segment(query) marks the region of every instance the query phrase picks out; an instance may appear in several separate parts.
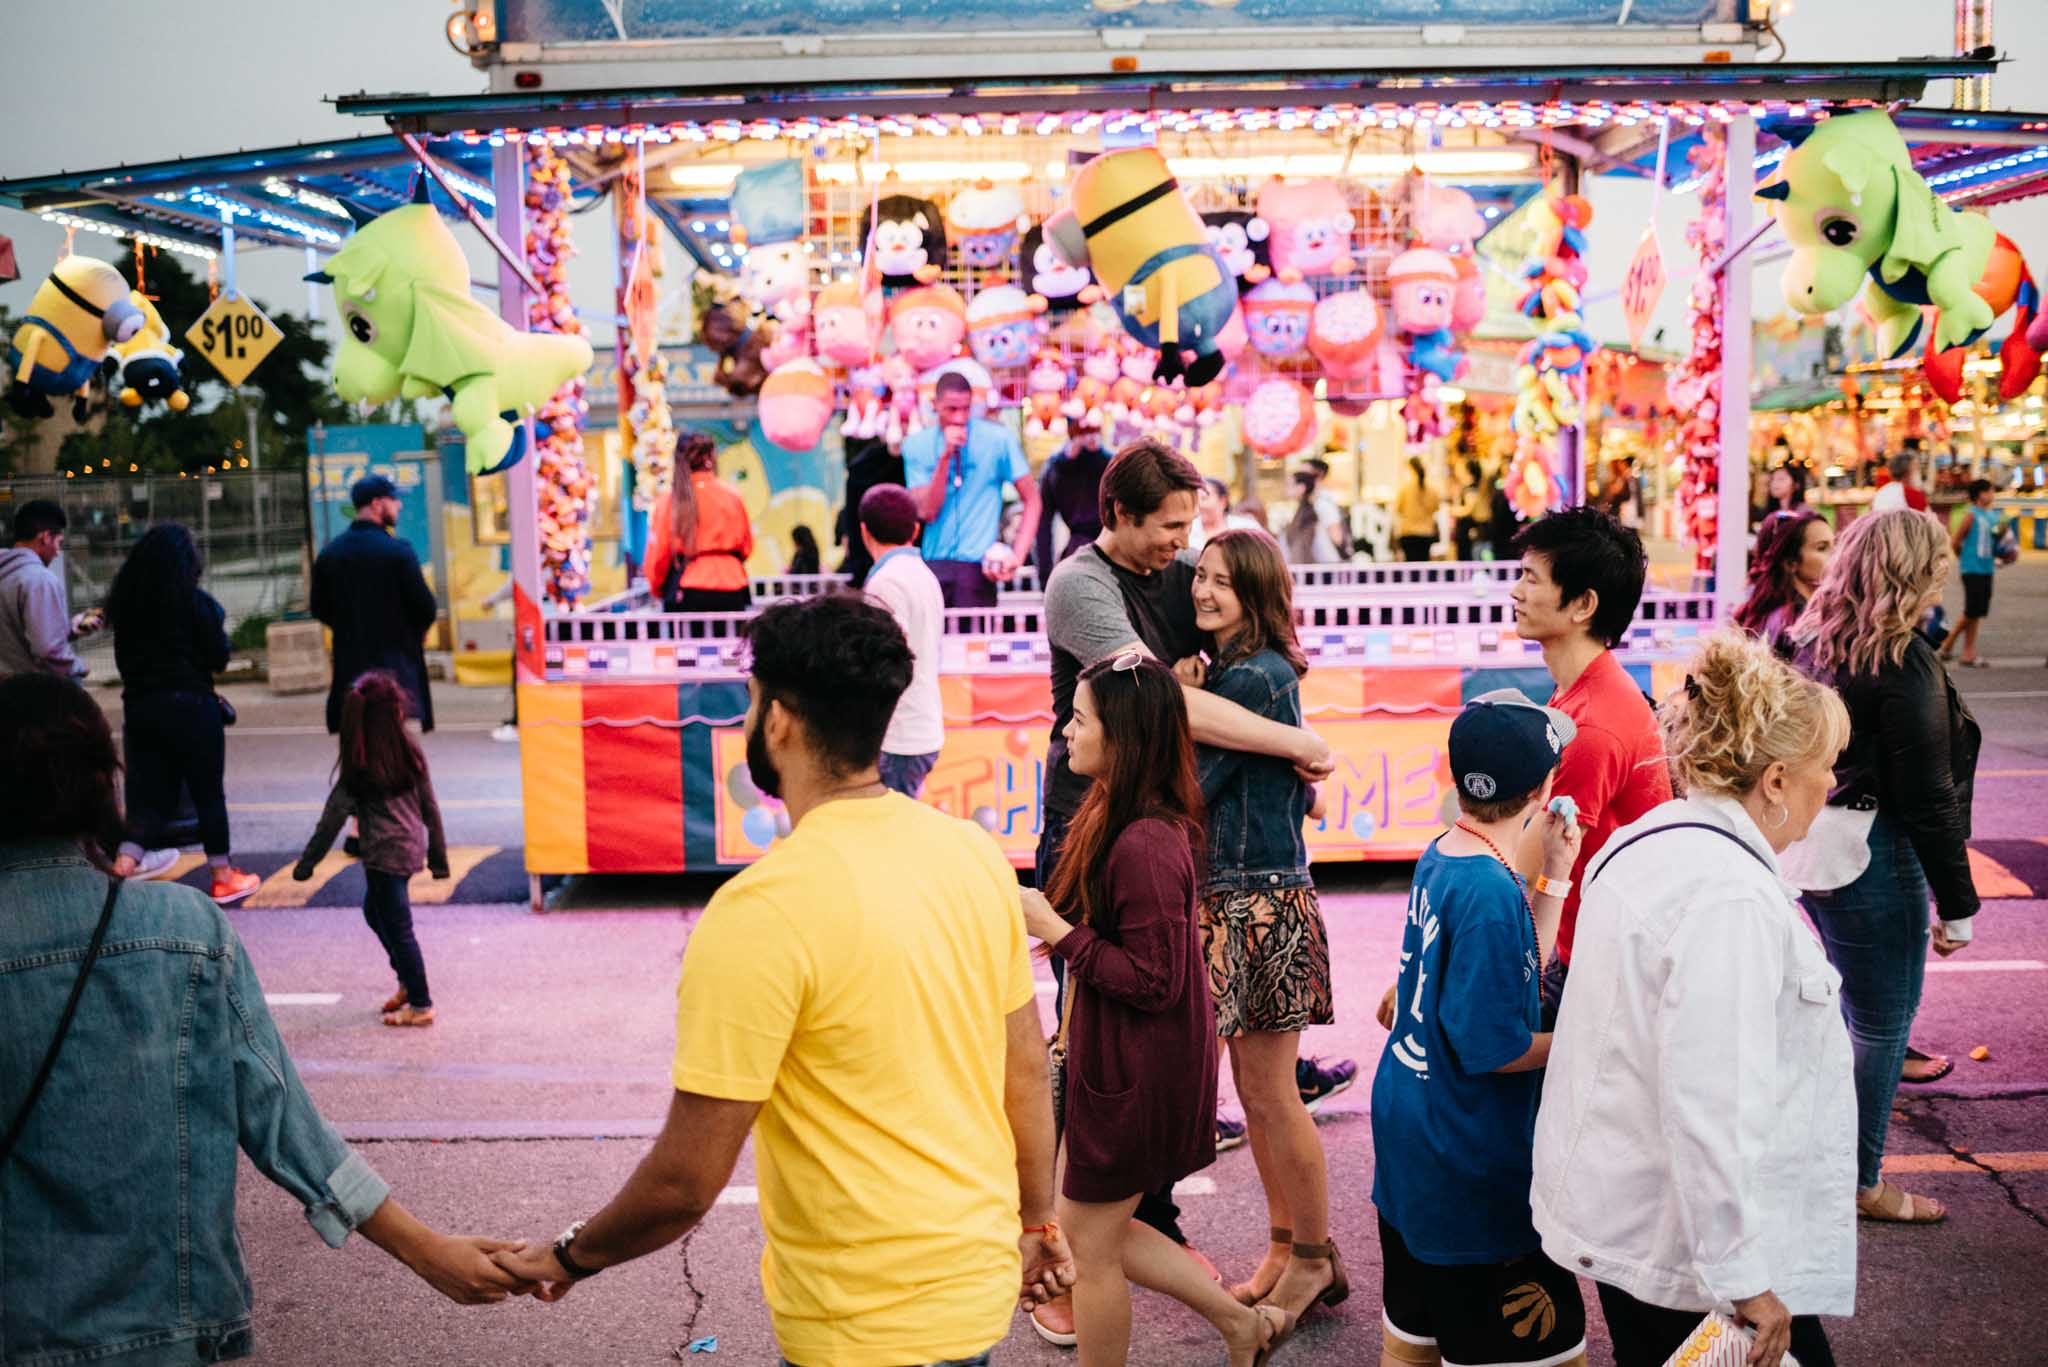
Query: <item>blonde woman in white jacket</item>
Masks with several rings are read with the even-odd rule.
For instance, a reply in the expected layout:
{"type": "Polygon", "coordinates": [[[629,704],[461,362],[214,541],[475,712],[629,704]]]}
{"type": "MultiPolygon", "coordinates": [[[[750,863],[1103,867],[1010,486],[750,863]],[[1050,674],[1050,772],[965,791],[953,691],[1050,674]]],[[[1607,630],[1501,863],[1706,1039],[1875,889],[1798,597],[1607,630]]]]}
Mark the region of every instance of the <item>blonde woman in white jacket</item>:
{"type": "Polygon", "coordinates": [[[1728,1312],[1756,1331],[1750,1367],[1775,1367],[1789,1348],[1803,1367],[1833,1367],[1818,1315],[1852,1313],[1855,1277],[1856,1106],[1849,1039],[1839,1010],[1840,981],[1777,869],[1776,855],[1805,834],[1826,800],[1850,724],[1838,697],[1777,660],[1764,645],[1727,632],[1710,639],[1660,713],[1678,797],[1618,831],[1588,870],[1569,993],[1557,1024],[1536,1128],[1531,1213],[1550,1259],[1596,1281],[1619,1367],[1660,1367],[1710,1309],[1728,1312]]]}

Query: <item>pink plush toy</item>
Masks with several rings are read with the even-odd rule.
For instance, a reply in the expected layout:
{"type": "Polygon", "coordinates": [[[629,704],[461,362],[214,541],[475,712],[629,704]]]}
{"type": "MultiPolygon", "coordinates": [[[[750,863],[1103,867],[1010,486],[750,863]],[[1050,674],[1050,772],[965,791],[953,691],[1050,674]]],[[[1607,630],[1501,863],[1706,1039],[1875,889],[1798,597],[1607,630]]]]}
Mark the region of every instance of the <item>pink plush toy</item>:
{"type": "Polygon", "coordinates": [[[759,395],[758,416],[764,434],[770,442],[787,452],[802,453],[815,449],[833,413],[832,383],[821,367],[807,357],[788,362],[771,373],[764,382],[759,395]]]}
{"type": "Polygon", "coordinates": [[[1276,276],[1250,289],[1240,301],[1244,321],[1254,352],[1271,359],[1281,359],[1300,354],[1307,342],[1317,298],[1314,289],[1299,277],[1289,280],[1276,276]]]}
{"type": "Polygon", "coordinates": [[[1353,289],[1326,296],[1314,305],[1306,344],[1331,380],[1342,380],[1360,377],[1373,367],[1382,333],[1382,325],[1377,305],[1368,290],[1353,289]]]}
{"type": "Polygon", "coordinates": [[[1339,187],[1332,181],[1287,182],[1276,177],[1262,185],[1256,195],[1256,214],[1270,226],[1268,244],[1272,270],[1282,281],[1322,275],[1343,275],[1351,273],[1355,265],[1349,250],[1355,219],[1339,187]]]}
{"type": "Polygon", "coordinates": [[[862,366],[873,360],[882,316],[882,297],[880,291],[869,291],[864,298],[855,283],[842,281],[826,285],[818,294],[813,306],[812,329],[818,355],[827,362],[843,368],[862,366]]]}
{"type": "Polygon", "coordinates": [[[1253,451],[1268,457],[1285,456],[1303,447],[1315,432],[1316,418],[1314,399],[1305,387],[1293,379],[1271,378],[1260,383],[1243,405],[1242,422],[1245,442],[1253,451]]]}
{"type": "Polygon", "coordinates": [[[959,293],[947,284],[922,285],[897,296],[890,311],[890,328],[897,350],[917,372],[930,371],[956,355],[967,329],[966,305],[959,293]]]}
{"type": "Polygon", "coordinates": [[[886,430],[888,385],[881,364],[869,364],[854,369],[849,376],[850,391],[846,417],[841,428],[842,436],[849,438],[874,438],[883,436],[886,430]]]}
{"type": "Polygon", "coordinates": [[[1410,362],[1419,369],[1428,371],[1444,382],[1456,377],[1462,359],[1453,346],[1451,330],[1454,313],[1453,298],[1458,276],[1450,257],[1429,248],[1414,248],[1395,257],[1388,270],[1396,327],[1409,338],[1410,362]]]}

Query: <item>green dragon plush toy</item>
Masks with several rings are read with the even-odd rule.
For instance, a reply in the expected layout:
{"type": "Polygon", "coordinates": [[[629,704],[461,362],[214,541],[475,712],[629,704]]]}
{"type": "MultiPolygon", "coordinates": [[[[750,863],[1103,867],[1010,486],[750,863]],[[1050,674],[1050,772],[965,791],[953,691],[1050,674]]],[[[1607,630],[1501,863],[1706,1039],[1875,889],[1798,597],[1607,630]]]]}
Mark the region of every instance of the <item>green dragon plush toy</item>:
{"type": "Polygon", "coordinates": [[[468,262],[457,240],[426,197],[424,177],[411,204],[374,216],[348,205],[359,226],[324,269],[304,278],[332,285],[336,312],[345,324],[336,357],[335,388],[344,400],[374,402],[445,395],[452,401],[452,419],[466,438],[467,465],[474,474],[505,468],[523,455],[523,428],[513,424],[543,405],[558,388],[590,367],[594,353],[585,338],[517,331],[471,295],[468,262]]]}
{"type": "Polygon", "coordinates": [[[2016,325],[2004,351],[2006,389],[2023,390],[2038,369],[2042,330],[2035,318],[2038,294],[2016,249],[1981,215],[1953,210],[1916,171],[1905,141],[1887,113],[1873,110],[1833,116],[1812,127],[1793,126],[1776,130],[1795,145],[1784,159],[1779,176],[1755,191],[1759,197],[1775,201],[1774,216],[1794,250],[1783,279],[1787,306],[1807,314],[1825,313],[1849,303],[1860,288],[1881,348],[1889,357],[1901,357],[1921,339],[1925,307],[1936,309],[1927,346],[1929,374],[1940,391],[1960,384],[1960,355],[1944,355],[1981,337],[2008,307],[2019,307],[2016,325]]]}

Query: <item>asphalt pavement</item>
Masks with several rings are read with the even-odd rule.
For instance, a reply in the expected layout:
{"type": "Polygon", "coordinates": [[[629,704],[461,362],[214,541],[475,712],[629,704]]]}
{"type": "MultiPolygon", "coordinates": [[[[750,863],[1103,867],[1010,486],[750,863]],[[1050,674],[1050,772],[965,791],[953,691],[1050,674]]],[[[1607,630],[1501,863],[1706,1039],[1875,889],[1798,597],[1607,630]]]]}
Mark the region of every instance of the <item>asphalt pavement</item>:
{"type": "MultiPolygon", "coordinates": [[[[605,1201],[636,1163],[666,1108],[676,973],[692,919],[712,885],[701,879],[640,884],[629,898],[645,911],[527,913],[518,855],[516,747],[490,741],[503,693],[441,689],[443,726],[427,742],[454,845],[485,852],[440,902],[420,905],[417,921],[441,1019],[431,1031],[384,1030],[374,1016],[392,978],[351,897],[346,866],[305,906],[252,905],[231,914],[251,950],[292,1054],[321,1108],[420,1216],[442,1227],[546,1240],[605,1201]]],[[[1935,1086],[1902,1089],[1888,1163],[1896,1178],[1949,1204],[1950,1221],[1933,1228],[1861,1227],[1857,1316],[1828,1324],[1843,1364],[1949,1363],[2020,1367],[2048,1362],[2040,1319],[2048,1283],[2048,821],[2048,556],[2003,573],[1983,648],[1995,667],[1957,675],[1987,733],[1976,796],[1976,875],[1989,900],[1969,952],[1932,965],[1915,1042],[1956,1059],[1955,1073],[1935,1086]]],[[[331,1252],[310,1232],[294,1202],[245,1165],[240,1225],[256,1296],[257,1362],[287,1364],[775,1362],[757,1268],[761,1245],[749,1153],[722,1203],[686,1245],[608,1272],[556,1306],[451,1307],[361,1239],[331,1252]],[[715,1336],[716,1355],[687,1349],[715,1336]]],[[[1384,1041],[1371,1010],[1396,968],[1406,868],[1337,866],[1317,870],[1332,943],[1339,1022],[1309,1033],[1308,1050],[1361,1061],[1360,1084],[1328,1104],[1320,1122],[1332,1169],[1333,1224],[1356,1290],[1340,1311],[1312,1316],[1276,1362],[1334,1367],[1377,1360],[1379,1263],[1371,1208],[1370,1075],[1384,1041]]],[[[334,750],[319,725],[318,698],[268,700],[251,688],[229,754],[238,857],[260,871],[295,854],[318,812],[334,750]]],[[[1247,1275],[1261,1254],[1266,1220],[1249,1151],[1238,1149],[1184,1185],[1185,1228],[1232,1279],[1247,1275]]],[[[1208,1327],[1177,1305],[1139,1291],[1133,1364],[1221,1362],[1208,1327]]],[[[1072,1361],[1032,1336],[1020,1317],[996,1361],[1019,1364],[1072,1361]]],[[[1593,1362],[1611,1362],[1588,1287],[1593,1362]]]]}

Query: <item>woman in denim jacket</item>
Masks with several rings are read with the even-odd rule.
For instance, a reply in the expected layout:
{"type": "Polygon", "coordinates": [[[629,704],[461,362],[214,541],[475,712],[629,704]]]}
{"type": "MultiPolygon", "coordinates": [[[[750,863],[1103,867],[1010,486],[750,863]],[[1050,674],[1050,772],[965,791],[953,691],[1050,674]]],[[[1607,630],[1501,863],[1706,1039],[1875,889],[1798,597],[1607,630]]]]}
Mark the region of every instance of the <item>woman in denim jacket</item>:
{"type": "Polygon", "coordinates": [[[235,1226],[237,1151],[303,1204],[309,1223],[333,1247],[355,1229],[458,1303],[492,1302],[528,1288],[490,1262],[498,1241],[443,1235],[419,1223],[317,1113],[282,1045],[249,958],[221,910],[196,889],[170,883],[113,883],[106,869],[122,834],[115,745],[100,709],[77,684],[48,675],[19,675],[0,683],[0,930],[0,1119],[15,1146],[0,1164],[0,1361],[48,1367],[89,1362],[98,1367],[147,1367],[238,1359],[252,1353],[251,1295],[235,1226]],[[86,970],[73,1017],[39,1095],[34,1091],[113,888],[99,955],[86,970]]]}
{"type": "MultiPolygon", "coordinates": [[[[1232,1289],[1241,1301],[1275,1305],[1287,1314],[1288,1333],[1306,1310],[1345,1299],[1349,1282],[1328,1231],[1327,1168],[1319,1138],[1298,1089],[1295,1068],[1301,1031],[1334,1020],[1328,941],[1309,870],[1302,828],[1314,795],[1286,760],[1204,746],[1197,749],[1208,816],[1208,862],[1201,918],[1219,1036],[1225,1041],[1269,1210],[1271,1246],[1253,1280],[1232,1289]]],[[[1177,673],[1261,716],[1290,725],[1302,724],[1298,680],[1307,667],[1294,633],[1290,574],[1278,542],[1260,530],[1229,530],[1209,540],[1198,561],[1193,588],[1197,625],[1210,637],[1212,662],[1182,661],[1177,673]]]]}

